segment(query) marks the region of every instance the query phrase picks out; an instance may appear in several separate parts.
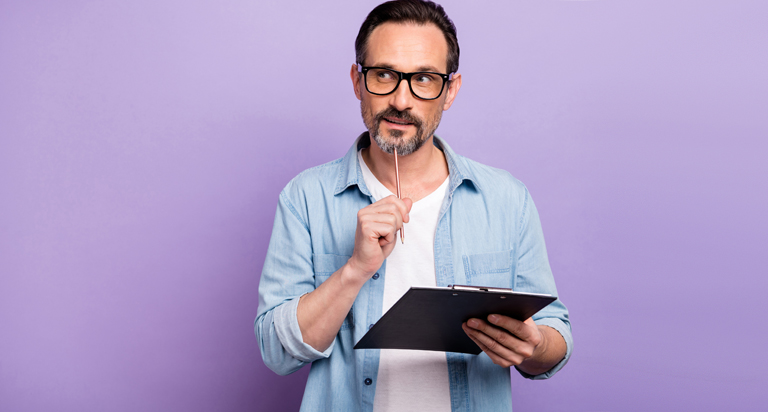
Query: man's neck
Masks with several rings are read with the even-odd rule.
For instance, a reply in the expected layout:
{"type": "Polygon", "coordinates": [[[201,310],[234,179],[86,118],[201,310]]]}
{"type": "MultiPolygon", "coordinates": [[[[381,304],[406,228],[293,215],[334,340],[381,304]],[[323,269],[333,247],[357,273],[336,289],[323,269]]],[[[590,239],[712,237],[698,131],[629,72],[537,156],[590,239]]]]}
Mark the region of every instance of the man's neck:
{"type": "MultiPolygon", "coordinates": [[[[427,196],[439,187],[449,175],[447,163],[443,152],[433,144],[433,137],[430,137],[418,150],[407,156],[398,156],[401,192],[403,198],[409,198],[415,202],[427,196]]],[[[372,138],[371,145],[362,151],[362,157],[368,167],[378,180],[393,193],[396,193],[396,184],[394,155],[383,152],[372,138]]]]}

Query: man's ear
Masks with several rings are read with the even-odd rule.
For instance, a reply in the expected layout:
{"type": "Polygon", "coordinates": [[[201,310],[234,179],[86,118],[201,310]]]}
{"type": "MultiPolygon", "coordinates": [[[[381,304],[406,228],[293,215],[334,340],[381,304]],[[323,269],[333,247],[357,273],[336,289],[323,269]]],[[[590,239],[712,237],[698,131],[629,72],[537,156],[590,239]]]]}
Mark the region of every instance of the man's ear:
{"type": "Polygon", "coordinates": [[[350,75],[352,82],[355,94],[358,100],[361,100],[361,96],[360,85],[361,77],[357,69],[357,65],[353,64],[351,68],[350,75]]]}
{"type": "Polygon", "coordinates": [[[443,107],[444,111],[449,109],[454,101],[457,95],[462,83],[462,78],[460,73],[454,74],[450,83],[446,90],[446,98],[443,107]]]}

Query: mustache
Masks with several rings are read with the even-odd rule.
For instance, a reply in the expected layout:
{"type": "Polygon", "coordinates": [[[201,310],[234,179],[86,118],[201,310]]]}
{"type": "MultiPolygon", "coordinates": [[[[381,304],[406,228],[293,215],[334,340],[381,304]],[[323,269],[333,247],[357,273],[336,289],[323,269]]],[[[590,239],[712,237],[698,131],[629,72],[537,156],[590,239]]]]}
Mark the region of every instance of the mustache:
{"type": "Polygon", "coordinates": [[[414,124],[414,127],[421,128],[422,124],[423,123],[421,119],[411,114],[410,110],[399,111],[389,106],[388,108],[378,113],[375,117],[375,123],[378,124],[385,117],[392,117],[397,118],[406,122],[414,124]]]}

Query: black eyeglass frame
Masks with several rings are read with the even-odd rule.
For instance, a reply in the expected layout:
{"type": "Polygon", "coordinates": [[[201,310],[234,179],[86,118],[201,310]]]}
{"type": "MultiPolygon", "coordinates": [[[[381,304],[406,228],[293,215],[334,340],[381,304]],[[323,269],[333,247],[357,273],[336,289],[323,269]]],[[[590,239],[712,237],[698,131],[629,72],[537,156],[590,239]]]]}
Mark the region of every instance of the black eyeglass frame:
{"type": "Polygon", "coordinates": [[[363,75],[364,83],[367,91],[372,94],[381,96],[388,95],[396,91],[403,80],[407,81],[409,89],[414,96],[422,100],[434,100],[439,98],[444,90],[447,83],[451,81],[455,73],[446,74],[434,72],[423,71],[407,73],[394,70],[390,68],[373,66],[369,67],[363,67],[360,63],[356,63],[358,72],[363,75]],[[415,93],[411,84],[411,78],[417,74],[426,74],[431,74],[440,76],[443,80],[440,91],[436,97],[432,98],[424,98],[415,93]],[[380,69],[389,71],[398,75],[398,80],[393,90],[387,93],[377,93],[373,92],[368,88],[367,79],[367,72],[372,69],[380,69]]]}

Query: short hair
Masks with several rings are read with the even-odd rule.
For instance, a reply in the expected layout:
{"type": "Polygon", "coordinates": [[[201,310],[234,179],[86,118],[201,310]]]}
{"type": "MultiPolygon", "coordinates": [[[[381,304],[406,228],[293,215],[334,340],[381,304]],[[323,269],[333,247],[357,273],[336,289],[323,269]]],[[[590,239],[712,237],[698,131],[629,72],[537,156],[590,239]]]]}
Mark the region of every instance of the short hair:
{"type": "Polygon", "coordinates": [[[447,65],[448,73],[454,73],[458,71],[460,52],[455,25],[445,12],[443,7],[431,1],[413,0],[393,0],[381,4],[371,11],[361,26],[355,42],[355,47],[357,63],[362,65],[366,57],[368,40],[375,27],[387,22],[402,23],[414,23],[419,25],[434,24],[442,31],[446,40],[448,47],[447,65]]]}

